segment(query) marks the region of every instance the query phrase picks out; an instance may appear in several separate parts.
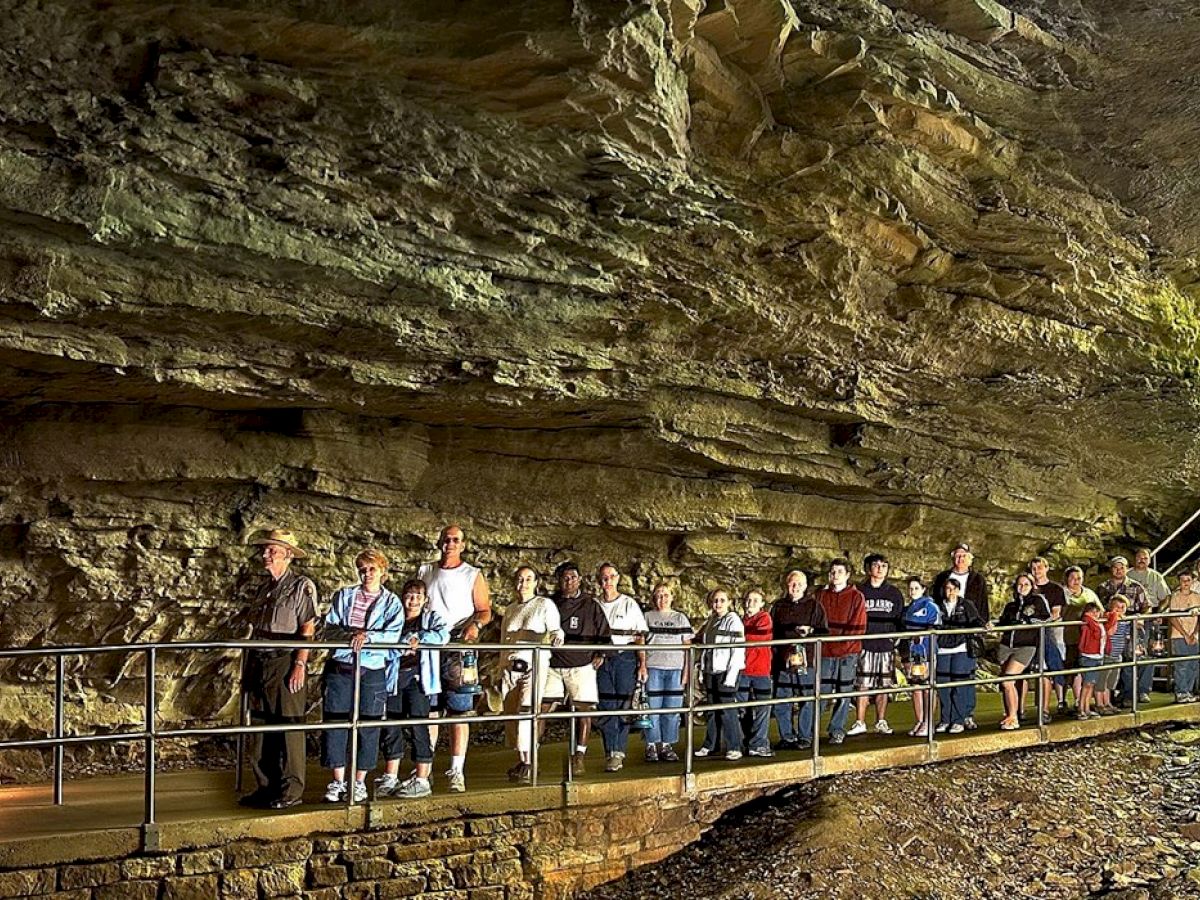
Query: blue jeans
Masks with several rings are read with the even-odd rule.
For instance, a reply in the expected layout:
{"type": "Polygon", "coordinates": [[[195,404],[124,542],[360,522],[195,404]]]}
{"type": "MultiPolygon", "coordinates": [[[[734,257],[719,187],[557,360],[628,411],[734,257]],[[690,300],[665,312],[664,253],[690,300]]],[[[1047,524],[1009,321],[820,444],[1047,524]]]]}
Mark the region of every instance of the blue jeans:
{"type": "MultiPolygon", "coordinates": [[[[703,746],[711,752],[737,750],[741,750],[741,735],[736,707],[722,710],[711,711],[706,714],[706,732],[703,746]]],[[[728,688],[725,684],[726,673],[704,674],[704,682],[708,703],[729,703],[734,701],[738,695],[736,685],[728,688]]]]}
{"type": "MultiPolygon", "coordinates": [[[[764,705],[740,710],[741,726],[746,748],[756,750],[769,748],[769,738],[768,734],[771,706],[764,705]]],[[[772,683],[769,675],[751,676],[740,674],[736,696],[739,701],[771,699],[772,694],[772,683]]]]}
{"type": "MultiPolygon", "coordinates": [[[[345,666],[331,662],[324,674],[323,722],[349,721],[353,700],[353,670],[345,671],[345,666]]],[[[382,720],[387,698],[385,669],[360,669],[359,720],[382,720]]],[[[328,768],[339,768],[347,765],[350,734],[348,729],[322,731],[323,765],[328,768]]],[[[356,770],[370,770],[375,766],[378,758],[379,728],[359,728],[358,755],[355,766],[356,770]]]]}
{"type": "Polygon", "coordinates": [[[1197,677],[1200,672],[1200,659],[1197,655],[1200,651],[1200,645],[1189,645],[1183,638],[1172,638],[1172,653],[1177,659],[1174,665],[1174,677],[1175,685],[1174,690],[1176,695],[1194,694],[1196,689],[1197,677]]]}
{"type": "MultiPolygon", "coordinates": [[[[811,696],[815,693],[815,673],[811,666],[802,671],[796,672],[783,670],[775,675],[775,698],[811,696]]],[[[777,721],[781,741],[795,741],[799,737],[796,723],[802,711],[808,704],[777,703],[771,708],[777,721]]]]}
{"type": "MultiPolygon", "coordinates": [[[[598,710],[629,710],[636,685],[637,658],[633,650],[625,650],[608,657],[597,672],[598,710]]],[[[625,715],[611,715],[597,718],[597,727],[601,734],[606,755],[627,752],[629,724],[625,715]]]]}
{"type": "MultiPolygon", "coordinates": [[[[844,693],[854,689],[859,658],[859,653],[841,657],[824,657],[821,661],[821,685],[822,693],[844,693]]],[[[850,708],[850,698],[835,700],[829,726],[829,734],[844,733],[850,708]]],[[[813,702],[804,705],[800,718],[800,740],[811,741],[813,733],[813,702]]],[[[821,701],[822,714],[828,701],[821,701]]]]}
{"type": "MultiPolygon", "coordinates": [[[[962,686],[950,688],[937,688],[940,709],[939,718],[940,724],[963,724],[966,718],[974,714],[975,702],[975,686],[962,686]]],[[[936,677],[939,682],[967,680],[973,678],[976,667],[976,660],[967,653],[938,654],[936,669],[936,677]]]]}
{"type": "MultiPolygon", "coordinates": [[[[682,686],[682,669],[649,668],[646,690],[650,709],[677,709],[683,706],[684,692],[682,686]]],[[[680,727],[680,715],[669,714],[650,717],[651,727],[646,731],[645,738],[646,744],[655,743],[673,744],[678,740],[680,727]]]]}
{"type": "MultiPolygon", "coordinates": [[[[431,708],[430,697],[424,693],[417,669],[401,670],[396,692],[387,699],[386,710],[389,719],[396,720],[430,717],[431,708]]],[[[406,740],[412,744],[413,761],[417,763],[432,763],[433,757],[429,727],[424,725],[406,726],[385,726],[382,730],[382,744],[385,761],[403,760],[406,740]]]]}

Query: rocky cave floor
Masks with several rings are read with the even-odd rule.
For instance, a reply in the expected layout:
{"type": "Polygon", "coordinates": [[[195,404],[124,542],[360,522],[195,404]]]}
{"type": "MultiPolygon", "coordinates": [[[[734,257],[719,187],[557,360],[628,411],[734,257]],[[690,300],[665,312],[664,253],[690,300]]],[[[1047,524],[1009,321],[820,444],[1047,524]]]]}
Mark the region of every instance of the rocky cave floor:
{"type": "Polygon", "coordinates": [[[1121,898],[1125,900],[1200,897],[1200,729],[1181,728],[1139,732],[1065,747],[1042,748],[915,769],[847,776],[802,786],[725,815],[701,841],[659,864],[586,893],[588,900],[658,897],[693,898],[840,898],[844,897],[943,898],[1121,898]]]}

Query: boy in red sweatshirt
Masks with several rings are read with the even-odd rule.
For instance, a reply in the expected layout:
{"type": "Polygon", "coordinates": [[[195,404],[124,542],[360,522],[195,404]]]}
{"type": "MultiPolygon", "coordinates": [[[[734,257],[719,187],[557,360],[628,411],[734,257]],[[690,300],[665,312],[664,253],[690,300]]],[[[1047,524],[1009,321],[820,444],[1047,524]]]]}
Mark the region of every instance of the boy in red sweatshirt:
{"type": "MultiPolygon", "coordinates": [[[[828,621],[828,634],[854,636],[851,640],[824,642],[821,649],[821,689],[823,695],[853,691],[862,643],[857,637],[866,631],[867,614],[864,596],[858,588],[849,584],[850,564],[845,558],[834,559],[829,568],[829,582],[818,594],[818,602],[824,610],[828,621]]],[[[845,740],[846,723],[850,707],[850,698],[836,699],[830,722],[829,739],[831,744],[840,744],[845,740]]],[[[800,730],[801,744],[811,745],[813,722],[813,703],[806,703],[801,715],[800,730]]]]}
{"type": "MultiPolygon", "coordinates": [[[[1082,613],[1081,628],[1078,644],[1079,664],[1081,668],[1091,669],[1102,664],[1109,653],[1112,636],[1119,626],[1125,606],[1117,596],[1110,605],[1106,621],[1102,624],[1099,619],[1104,609],[1098,601],[1089,600],[1085,605],[1082,613]]],[[[1096,691],[1097,682],[1103,673],[1095,671],[1084,671],[1077,719],[1100,718],[1100,713],[1091,709],[1091,704],[1096,691]]]]}
{"type": "MultiPolygon", "coordinates": [[[[772,681],[771,677],[772,651],[770,647],[746,649],[745,666],[739,678],[737,697],[739,701],[771,699],[772,695],[772,681]]],[[[741,725],[747,756],[770,757],[774,755],[769,742],[770,704],[742,709],[741,714],[741,725]]],[[[751,642],[771,641],[773,634],[773,622],[770,614],[763,609],[765,601],[762,591],[753,589],[745,593],[743,622],[746,641],[751,642]]]]}

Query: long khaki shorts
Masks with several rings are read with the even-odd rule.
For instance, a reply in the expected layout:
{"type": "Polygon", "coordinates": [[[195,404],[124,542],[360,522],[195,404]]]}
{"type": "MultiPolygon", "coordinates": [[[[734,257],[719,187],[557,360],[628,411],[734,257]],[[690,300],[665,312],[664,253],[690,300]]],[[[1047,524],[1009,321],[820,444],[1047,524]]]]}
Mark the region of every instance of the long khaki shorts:
{"type": "Polygon", "coordinates": [[[546,681],[543,696],[545,702],[560,701],[566,698],[577,703],[598,704],[597,671],[590,663],[582,666],[565,668],[550,668],[546,681]]]}

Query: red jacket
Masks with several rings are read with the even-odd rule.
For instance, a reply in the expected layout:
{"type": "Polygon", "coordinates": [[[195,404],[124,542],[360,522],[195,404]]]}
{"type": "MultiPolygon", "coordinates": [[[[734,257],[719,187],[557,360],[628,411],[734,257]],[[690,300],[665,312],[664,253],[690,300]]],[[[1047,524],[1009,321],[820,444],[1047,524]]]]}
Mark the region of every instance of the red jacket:
{"type": "MultiPolygon", "coordinates": [[[[828,622],[828,634],[833,635],[861,635],[866,631],[867,615],[864,595],[854,586],[849,584],[840,591],[835,591],[830,587],[821,588],[817,599],[825,611],[828,622]]],[[[862,646],[861,640],[839,641],[823,643],[822,651],[823,657],[838,658],[860,653],[862,646]]]]}
{"type": "Polygon", "coordinates": [[[1092,614],[1085,614],[1082,620],[1082,628],[1078,643],[1078,651],[1080,655],[1086,655],[1094,657],[1105,654],[1110,644],[1110,638],[1115,631],[1120,620],[1120,616],[1114,612],[1108,612],[1106,622],[1102,625],[1098,619],[1092,614]]]}
{"type": "MultiPolygon", "coordinates": [[[[746,640],[750,642],[771,640],[773,636],[773,623],[770,614],[763,609],[754,615],[743,620],[746,640]]],[[[771,676],[772,650],[769,646],[762,648],[747,648],[743,673],[747,676],[771,676]]]]}

